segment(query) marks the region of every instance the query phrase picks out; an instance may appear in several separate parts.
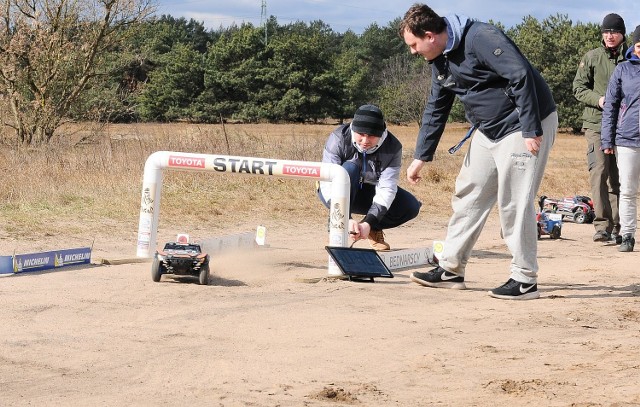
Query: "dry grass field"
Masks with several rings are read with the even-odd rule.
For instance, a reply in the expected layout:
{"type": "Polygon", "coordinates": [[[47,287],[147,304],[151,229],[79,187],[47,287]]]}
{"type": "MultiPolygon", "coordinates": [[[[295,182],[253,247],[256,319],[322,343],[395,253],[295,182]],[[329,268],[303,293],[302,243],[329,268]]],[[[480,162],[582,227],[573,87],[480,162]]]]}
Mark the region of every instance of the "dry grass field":
{"type": "MultiPolygon", "coordinates": [[[[0,187],[0,239],[11,240],[43,236],[112,235],[115,231],[133,233],[137,227],[143,168],[149,154],[159,150],[310,161],[320,161],[325,139],[337,124],[311,125],[282,124],[232,125],[150,124],[101,126],[85,124],[65,127],[49,146],[34,148],[15,147],[6,142],[0,146],[0,169],[5,176],[0,187]]],[[[224,232],[242,225],[248,217],[288,222],[325,216],[325,209],[316,201],[312,184],[303,180],[288,180],[240,175],[182,172],[165,172],[160,224],[169,228],[205,229],[214,232],[224,232]]],[[[465,147],[452,156],[445,151],[462,137],[466,128],[460,124],[451,124],[441,141],[436,159],[423,170],[423,183],[411,187],[403,178],[400,185],[418,195],[423,202],[423,212],[447,217],[454,180],[465,152],[465,147]]],[[[551,197],[579,194],[588,195],[584,139],[574,135],[559,134],[540,190],[551,197]]],[[[412,158],[417,130],[415,126],[390,126],[390,130],[404,143],[405,167],[412,158]]]]}

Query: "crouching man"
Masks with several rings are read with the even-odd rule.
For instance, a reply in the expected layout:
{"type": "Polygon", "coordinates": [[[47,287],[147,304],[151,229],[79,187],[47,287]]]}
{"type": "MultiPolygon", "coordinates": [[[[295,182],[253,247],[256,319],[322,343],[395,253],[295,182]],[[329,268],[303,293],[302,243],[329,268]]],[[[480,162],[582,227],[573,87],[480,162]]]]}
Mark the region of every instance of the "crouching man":
{"type": "MultiPolygon", "coordinates": [[[[385,240],[383,230],[397,227],[416,217],[422,205],[412,194],[398,187],[402,155],[402,144],[386,127],[382,111],[374,105],[364,105],[358,108],[351,123],[340,126],[330,134],[324,148],[322,162],[340,164],[349,174],[351,185],[349,224],[350,237],[355,241],[367,238],[371,247],[378,251],[389,250],[390,246],[385,240]],[[353,213],[365,216],[360,222],[351,218],[353,213]]],[[[322,203],[329,209],[331,194],[330,182],[320,182],[318,195],[322,203]]]]}

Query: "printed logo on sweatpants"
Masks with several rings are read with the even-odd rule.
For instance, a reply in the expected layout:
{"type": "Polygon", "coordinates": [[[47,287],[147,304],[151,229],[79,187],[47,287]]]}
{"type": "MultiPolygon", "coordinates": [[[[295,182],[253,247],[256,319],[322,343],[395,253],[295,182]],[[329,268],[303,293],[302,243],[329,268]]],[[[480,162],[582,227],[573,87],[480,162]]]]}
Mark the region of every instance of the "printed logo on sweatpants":
{"type": "Polygon", "coordinates": [[[516,170],[519,170],[524,171],[526,166],[526,164],[533,156],[529,153],[512,153],[511,156],[512,162],[513,160],[513,165],[516,170]]]}

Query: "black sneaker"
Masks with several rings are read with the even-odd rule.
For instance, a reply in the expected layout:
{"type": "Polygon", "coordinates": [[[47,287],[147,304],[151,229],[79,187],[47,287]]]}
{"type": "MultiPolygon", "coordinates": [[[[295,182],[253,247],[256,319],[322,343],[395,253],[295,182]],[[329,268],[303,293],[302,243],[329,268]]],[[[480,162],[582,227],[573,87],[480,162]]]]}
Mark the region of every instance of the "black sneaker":
{"type": "Polygon", "coordinates": [[[427,272],[415,272],[411,273],[410,278],[413,281],[424,286],[439,288],[444,288],[457,289],[461,290],[466,288],[464,281],[464,277],[449,272],[439,267],[437,267],[427,272]]]}
{"type": "Polygon", "coordinates": [[[526,284],[510,279],[506,283],[499,287],[494,289],[489,292],[490,296],[501,299],[516,300],[526,300],[539,298],[539,293],[537,289],[537,284],[526,284]]]}
{"type": "Polygon", "coordinates": [[[617,233],[613,232],[611,235],[611,240],[614,240],[616,245],[620,245],[622,243],[623,237],[623,236],[617,233]]]}
{"type": "Polygon", "coordinates": [[[622,237],[622,241],[618,249],[621,252],[632,252],[635,244],[635,239],[632,234],[626,234],[622,237]]]}
{"type": "Polygon", "coordinates": [[[593,239],[593,241],[596,242],[606,242],[610,240],[610,236],[608,232],[604,231],[598,231],[594,234],[593,239]]]}

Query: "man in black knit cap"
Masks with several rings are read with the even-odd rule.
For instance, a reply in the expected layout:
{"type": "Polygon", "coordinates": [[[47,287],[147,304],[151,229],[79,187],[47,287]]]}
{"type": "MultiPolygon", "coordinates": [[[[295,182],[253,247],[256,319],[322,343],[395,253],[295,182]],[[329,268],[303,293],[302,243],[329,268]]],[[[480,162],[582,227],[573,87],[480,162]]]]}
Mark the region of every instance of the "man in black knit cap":
{"type": "Polygon", "coordinates": [[[626,30],[624,20],[618,14],[612,13],[604,17],[601,27],[602,37],[601,46],[586,53],[581,60],[573,82],[573,89],[576,99],[584,104],[583,117],[583,128],[587,142],[587,160],[591,190],[591,197],[594,204],[595,218],[593,222],[596,231],[593,237],[593,241],[600,242],[615,241],[619,244],[621,240],[620,232],[619,203],[620,184],[615,154],[607,155],[601,149],[601,125],[605,94],[609,79],[617,64],[625,60],[625,53],[627,48],[625,41],[626,30]]]}
{"type": "MultiPolygon", "coordinates": [[[[379,251],[391,249],[389,244],[385,242],[383,230],[399,226],[414,218],[418,215],[421,204],[413,195],[398,186],[402,155],[402,146],[399,140],[387,129],[382,112],[376,105],[364,105],[358,108],[351,123],[339,126],[329,136],[324,148],[322,162],[340,164],[349,174],[351,185],[350,209],[349,218],[349,233],[353,240],[368,238],[371,248],[379,251]],[[361,222],[351,218],[352,213],[365,215],[361,222]]],[[[325,206],[330,207],[331,191],[330,182],[320,182],[317,195],[325,206]]]]}

